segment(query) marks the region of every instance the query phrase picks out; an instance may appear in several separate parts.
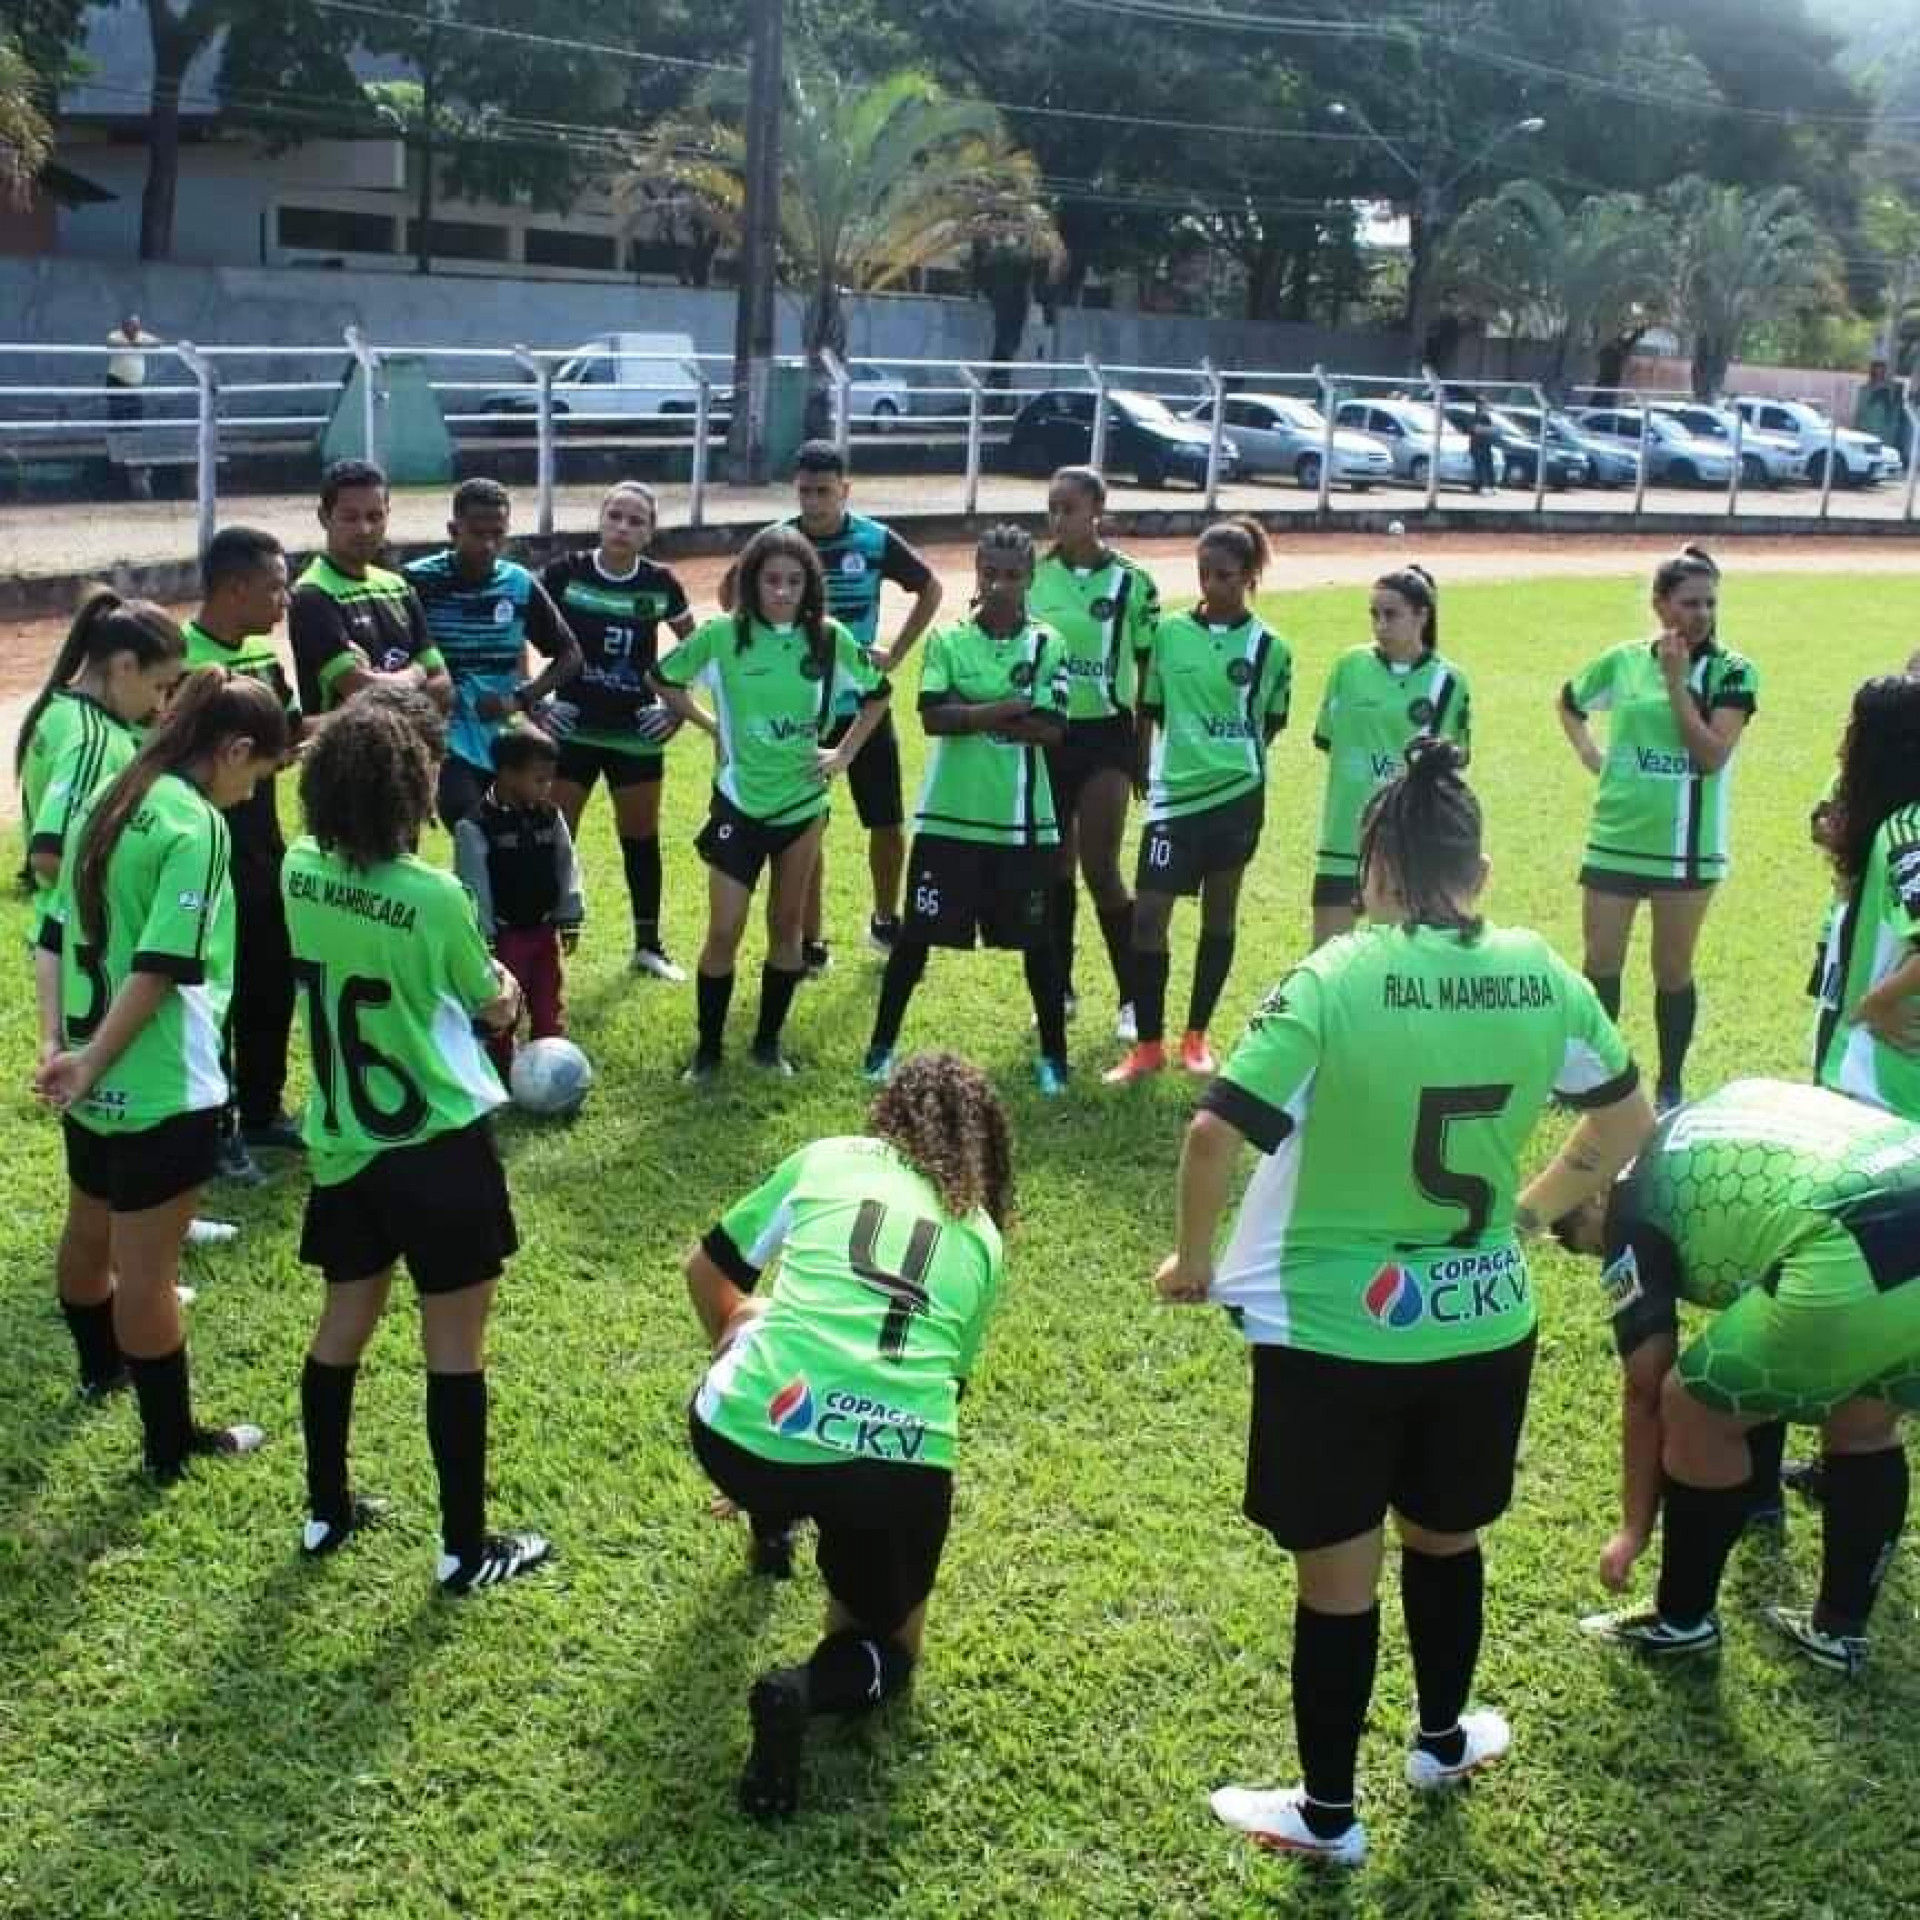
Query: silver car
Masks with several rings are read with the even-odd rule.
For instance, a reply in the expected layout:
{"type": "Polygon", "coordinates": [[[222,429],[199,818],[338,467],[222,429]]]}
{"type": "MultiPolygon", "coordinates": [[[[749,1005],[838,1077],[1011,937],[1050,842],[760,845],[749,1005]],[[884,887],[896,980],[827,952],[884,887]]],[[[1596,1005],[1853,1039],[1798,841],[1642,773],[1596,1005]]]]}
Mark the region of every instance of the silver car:
{"type": "MultiPolygon", "coordinates": [[[[1376,400],[1352,399],[1340,403],[1334,415],[1337,426],[1363,432],[1383,442],[1389,451],[1397,478],[1425,488],[1435,467],[1436,453],[1434,410],[1430,404],[1402,399],[1376,400]]],[[[1471,487],[1475,480],[1468,438],[1449,425],[1443,425],[1438,439],[1437,470],[1440,483],[1471,487]]],[[[1494,453],[1494,481],[1501,479],[1503,462],[1497,448],[1494,453]]]]}
{"type": "MultiPolygon", "coordinates": [[[[1318,490],[1329,428],[1324,415],[1310,402],[1297,396],[1265,393],[1235,393],[1224,397],[1223,416],[1241,456],[1240,469],[1243,476],[1291,476],[1303,489],[1318,490]]],[[[1361,491],[1394,478],[1393,458],[1386,445],[1374,436],[1340,427],[1333,433],[1332,480],[1361,491]]],[[[1189,410],[1185,418],[1210,429],[1215,413],[1211,396],[1189,410]]]]}
{"type": "Polygon", "coordinates": [[[1584,409],[1575,416],[1579,431],[1588,438],[1624,450],[1637,451],[1641,444],[1644,417],[1646,478],[1652,483],[1666,485],[1724,487],[1732,476],[1730,448],[1694,435],[1678,422],[1659,413],[1609,407],[1584,409]]]}
{"type": "MultiPolygon", "coordinates": [[[[1744,425],[1739,439],[1743,485],[1764,487],[1805,481],[1808,463],[1795,438],[1744,425]]],[[[1731,458],[1736,424],[1741,418],[1735,411],[1696,402],[1655,402],[1649,409],[1654,415],[1672,418],[1695,437],[1721,445],[1731,458]]]]}

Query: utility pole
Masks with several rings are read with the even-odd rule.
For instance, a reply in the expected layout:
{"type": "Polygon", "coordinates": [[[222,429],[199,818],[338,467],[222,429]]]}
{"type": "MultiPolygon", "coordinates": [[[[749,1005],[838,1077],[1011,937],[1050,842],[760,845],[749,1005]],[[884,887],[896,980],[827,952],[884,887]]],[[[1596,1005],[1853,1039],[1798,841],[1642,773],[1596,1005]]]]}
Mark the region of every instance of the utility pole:
{"type": "Polygon", "coordinates": [[[737,294],[732,407],[728,438],[730,477],[735,485],[762,486],[769,482],[768,427],[771,370],[775,333],[774,303],[780,194],[780,122],[783,100],[783,0],[756,0],[750,55],[744,227],[737,294]]]}
{"type": "Polygon", "coordinates": [[[437,17],[426,29],[420,63],[422,93],[417,164],[415,234],[415,272],[421,275],[431,275],[433,213],[435,200],[435,120],[438,104],[438,67],[440,48],[440,29],[437,17]]]}

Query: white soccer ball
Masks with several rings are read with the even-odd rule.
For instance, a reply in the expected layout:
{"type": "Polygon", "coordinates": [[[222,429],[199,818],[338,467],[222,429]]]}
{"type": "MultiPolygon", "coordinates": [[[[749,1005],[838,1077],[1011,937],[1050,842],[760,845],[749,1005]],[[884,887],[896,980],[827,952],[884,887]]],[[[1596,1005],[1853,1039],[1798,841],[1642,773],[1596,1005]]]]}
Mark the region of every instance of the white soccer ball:
{"type": "Polygon", "coordinates": [[[1388,523],[1387,531],[1390,537],[1397,538],[1405,537],[1406,529],[1405,523],[1399,519],[1395,519],[1388,523]]]}
{"type": "Polygon", "coordinates": [[[523,1110],[544,1117],[568,1117],[579,1110],[594,1080],[593,1067],[581,1048],[566,1038],[550,1037],[532,1041],[516,1050],[510,1070],[509,1090],[514,1103],[523,1110]]]}

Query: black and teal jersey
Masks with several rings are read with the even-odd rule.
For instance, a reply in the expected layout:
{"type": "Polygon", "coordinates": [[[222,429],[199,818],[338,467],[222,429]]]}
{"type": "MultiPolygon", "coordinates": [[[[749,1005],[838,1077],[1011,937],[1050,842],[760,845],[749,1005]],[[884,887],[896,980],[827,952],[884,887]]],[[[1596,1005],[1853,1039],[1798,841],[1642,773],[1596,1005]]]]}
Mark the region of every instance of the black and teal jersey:
{"type": "Polygon", "coordinates": [[[877,644],[883,583],[890,582],[916,595],[933,576],[921,556],[884,523],[848,512],[832,535],[814,535],[796,517],[781,523],[805,536],[820,559],[825,577],[829,613],[846,627],[863,649],[871,649],[877,644]]]}

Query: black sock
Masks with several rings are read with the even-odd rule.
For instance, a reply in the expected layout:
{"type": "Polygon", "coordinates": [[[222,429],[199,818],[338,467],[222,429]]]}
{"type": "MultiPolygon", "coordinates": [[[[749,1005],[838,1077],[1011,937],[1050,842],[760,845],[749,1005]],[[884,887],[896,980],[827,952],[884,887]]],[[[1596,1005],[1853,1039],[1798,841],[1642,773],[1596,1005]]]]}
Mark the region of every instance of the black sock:
{"type": "Polygon", "coordinates": [[[1236,934],[1231,931],[1223,933],[1203,929],[1199,937],[1187,1021],[1188,1031],[1203,1032],[1208,1028],[1231,970],[1236,946],[1236,934]]]}
{"type": "Polygon", "coordinates": [[[82,1387],[98,1388],[119,1377],[125,1365],[113,1328],[114,1301],[110,1293],[105,1300],[93,1303],[60,1302],[78,1357],[82,1387]]]}
{"type": "Polygon", "coordinates": [[[1078,891],[1076,882],[1070,878],[1055,883],[1052,889],[1050,915],[1055,956],[1063,986],[1070,988],[1074,971],[1078,891]]]}
{"type": "Polygon", "coordinates": [[[170,1354],[157,1358],[127,1357],[142,1421],[145,1464],[154,1475],[169,1479],[181,1470],[191,1449],[192,1425],[187,1355],[184,1345],[170,1354]]]}
{"type": "Polygon", "coordinates": [[[1107,951],[1119,1002],[1124,1005],[1134,1000],[1132,977],[1132,941],[1133,907],[1129,899],[1124,905],[1110,909],[1099,909],[1096,915],[1107,951]]]}
{"type": "Polygon", "coordinates": [[[1586,976],[1609,1019],[1617,1023],[1620,1015],[1622,992],[1622,976],[1618,974],[1597,974],[1589,971],[1586,976]]]}
{"type": "Polygon", "coordinates": [[[1469,1695],[1481,1645],[1484,1597],[1484,1556],[1477,1546],[1467,1552],[1442,1556],[1401,1549],[1401,1590],[1406,1631],[1415,1674],[1419,1711],[1419,1745],[1445,1765],[1457,1765],[1465,1754],[1465,1735],[1459,1723],[1469,1695]]]}
{"type": "Polygon", "coordinates": [[[309,1513],[313,1518],[342,1525],[351,1518],[347,1452],[358,1363],[342,1366],[324,1363],[309,1355],[303,1366],[300,1391],[302,1424],[305,1442],[309,1513]]]}
{"type": "Polygon", "coordinates": [[[1692,1041],[1698,1008],[1697,987],[1691,985],[1678,991],[1655,990],[1655,1018],[1659,1057],[1658,1084],[1664,1087],[1678,1087],[1683,1083],[1685,1062],[1692,1041]]]}
{"type": "Polygon", "coordinates": [[[659,921],[662,890],[662,857],[657,836],[640,839],[621,838],[620,843],[627,888],[629,893],[636,948],[657,948],[659,939],[659,921]]]}
{"type": "Polygon", "coordinates": [[[823,1637],[806,1666],[809,1712],[814,1715],[862,1713],[901,1691],[912,1671],[913,1659],[892,1640],[870,1637],[848,1629],[823,1637]]]}
{"type": "Polygon", "coordinates": [[[1024,956],[1024,973],[1036,1019],[1041,1054],[1064,1068],[1067,1060],[1065,1001],[1065,976],[1059,971],[1056,953],[1042,941],[1026,949],[1024,956]]]}
{"type": "Polygon", "coordinates": [[[928,948],[921,939],[898,938],[884,968],[881,990],[869,1050],[891,1051],[897,1042],[907,1007],[924,974],[928,958],[928,948]]]}
{"type": "Polygon", "coordinates": [[[1149,952],[1136,949],[1131,956],[1132,994],[1139,1043],[1146,1044],[1163,1042],[1165,1033],[1165,1004],[1171,957],[1166,951],[1149,952]]]}
{"type": "Polygon", "coordinates": [[[697,1050],[702,1059],[718,1060],[724,1051],[724,1033],[735,975],[730,971],[722,975],[710,975],[704,972],[696,972],[696,990],[698,1035],[697,1050]]]}
{"type": "Polygon", "coordinates": [[[1902,1446],[1864,1454],[1824,1454],[1823,1560],[1820,1590],[1815,1612],[1816,1624],[1826,1633],[1863,1634],[1881,1582],[1903,1529],[1908,1499],[1908,1465],[1902,1446]]]}
{"type": "Polygon", "coordinates": [[[1334,1838],[1352,1824],[1356,1759],[1375,1676],[1380,1622],[1378,1605],[1361,1614],[1327,1614],[1296,1604],[1291,1672],[1294,1722],[1308,1804],[1303,1813],[1310,1828],[1322,1838],[1334,1838]]]}
{"type": "Polygon", "coordinates": [[[803,967],[790,970],[778,968],[769,963],[762,967],[759,1014],[753,1044],[755,1051],[770,1051],[777,1048],[780,1035],[798,985],[805,977],[803,967]]]}
{"type": "Polygon", "coordinates": [[[485,1371],[467,1373],[428,1372],[426,1412],[429,1443],[439,1483],[442,1540],[446,1551],[457,1556],[479,1551],[485,1536],[485,1480],[487,1451],[488,1395],[485,1371]]]}
{"type": "Polygon", "coordinates": [[[1655,1597],[1660,1615],[1674,1626],[1693,1627],[1715,1610],[1725,1563],[1746,1521],[1748,1486],[1745,1479],[1730,1488],[1703,1488],[1679,1481],[1668,1474],[1663,1477],[1662,1563],[1655,1597]]]}
{"type": "Polygon", "coordinates": [[[1779,1510],[1785,1500],[1780,1476],[1787,1437],[1787,1425],[1782,1420],[1747,1430],[1746,1438],[1753,1465],[1748,1485],[1750,1512],[1768,1513],[1779,1510]]]}

